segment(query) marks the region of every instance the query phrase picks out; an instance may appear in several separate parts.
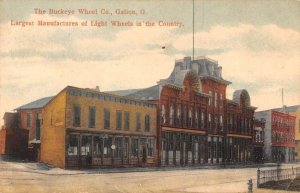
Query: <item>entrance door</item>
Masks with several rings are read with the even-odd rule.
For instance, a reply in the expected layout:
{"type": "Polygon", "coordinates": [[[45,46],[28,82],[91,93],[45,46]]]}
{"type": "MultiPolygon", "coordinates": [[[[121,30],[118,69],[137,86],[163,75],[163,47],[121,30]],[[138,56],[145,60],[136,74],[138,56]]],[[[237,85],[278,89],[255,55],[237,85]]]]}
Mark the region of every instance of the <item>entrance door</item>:
{"type": "Polygon", "coordinates": [[[142,150],[142,160],[143,164],[146,164],[147,160],[147,149],[146,145],[143,145],[142,150]]]}
{"type": "Polygon", "coordinates": [[[80,158],[80,165],[84,167],[87,167],[92,165],[92,154],[91,150],[92,150],[91,146],[92,142],[92,138],[91,136],[87,136],[83,135],[81,139],[80,158]]]}

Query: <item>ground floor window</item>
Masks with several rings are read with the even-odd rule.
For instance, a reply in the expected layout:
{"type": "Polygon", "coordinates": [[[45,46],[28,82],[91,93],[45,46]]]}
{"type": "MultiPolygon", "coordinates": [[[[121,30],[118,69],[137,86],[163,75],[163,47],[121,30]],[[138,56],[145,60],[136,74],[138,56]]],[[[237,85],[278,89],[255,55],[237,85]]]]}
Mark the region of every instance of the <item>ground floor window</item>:
{"type": "Polygon", "coordinates": [[[147,156],[150,157],[154,157],[155,143],[155,139],[153,138],[149,138],[148,141],[148,147],[147,156]]]}
{"type": "Polygon", "coordinates": [[[96,157],[101,157],[102,155],[103,143],[103,139],[98,136],[95,136],[94,139],[94,143],[93,152],[94,150],[93,156],[96,157]]]}
{"type": "Polygon", "coordinates": [[[68,155],[71,156],[78,155],[78,135],[69,135],[69,139],[68,150],[68,155]]]}
{"type": "Polygon", "coordinates": [[[123,148],[124,152],[123,150],[124,155],[123,153],[124,158],[128,158],[128,152],[129,142],[129,138],[126,137],[124,140],[124,144],[123,148]]]}
{"type": "Polygon", "coordinates": [[[138,154],[138,139],[136,138],[132,138],[131,141],[131,158],[137,158],[138,154]]]}
{"type": "Polygon", "coordinates": [[[89,155],[90,153],[91,140],[91,136],[82,136],[81,143],[81,155],[89,155]]]}
{"type": "Polygon", "coordinates": [[[122,138],[120,137],[116,137],[115,140],[115,144],[114,157],[117,158],[121,158],[122,156],[122,138]]]}
{"type": "Polygon", "coordinates": [[[104,143],[103,154],[104,158],[110,158],[112,155],[112,148],[111,150],[112,142],[112,137],[107,137],[109,138],[104,138],[104,143]]]}

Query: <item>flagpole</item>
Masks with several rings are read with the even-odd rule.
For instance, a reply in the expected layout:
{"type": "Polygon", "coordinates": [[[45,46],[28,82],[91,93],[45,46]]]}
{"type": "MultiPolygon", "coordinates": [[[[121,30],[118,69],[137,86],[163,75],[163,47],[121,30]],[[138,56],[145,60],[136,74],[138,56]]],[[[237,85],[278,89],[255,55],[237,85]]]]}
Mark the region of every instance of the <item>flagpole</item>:
{"type": "Polygon", "coordinates": [[[193,58],[192,58],[194,62],[194,0],[193,1],[193,58]]]}

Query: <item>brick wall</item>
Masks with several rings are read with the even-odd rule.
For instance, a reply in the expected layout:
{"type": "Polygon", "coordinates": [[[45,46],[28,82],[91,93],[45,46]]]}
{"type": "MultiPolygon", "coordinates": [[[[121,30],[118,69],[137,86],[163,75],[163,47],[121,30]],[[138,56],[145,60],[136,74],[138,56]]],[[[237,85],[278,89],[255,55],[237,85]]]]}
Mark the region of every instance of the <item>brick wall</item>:
{"type": "Polygon", "coordinates": [[[5,154],[6,142],[6,129],[2,129],[1,131],[0,129],[0,154],[5,154]]]}
{"type": "Polygon", "coordinates": [[[29,132],[29,141],[36,139],[36,125],[37,115],[38,113],[42,113],[42,109],[29,109],[27,110],[19,110],[20,118],[20,128],[27,129],[29,132]],[[27,124],[27,114],[30,114],[31,119],[31,123],[28,127],[27,124]]]}

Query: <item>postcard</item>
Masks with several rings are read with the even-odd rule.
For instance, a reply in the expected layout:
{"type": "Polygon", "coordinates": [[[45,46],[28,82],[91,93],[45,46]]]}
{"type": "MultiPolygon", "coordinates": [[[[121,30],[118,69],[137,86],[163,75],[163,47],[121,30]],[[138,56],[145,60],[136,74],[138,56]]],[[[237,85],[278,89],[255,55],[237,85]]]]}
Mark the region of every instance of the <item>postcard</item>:
{"type": "Polygon", "coordinates": [[[273,192],[266,185],[276,178],[273,188],[286,183],[289,191],[293,183],[297,184],[299,170],[297,163],[299,158],[300,122],[300,0],[280,0],[237,1],[215,0],[85,0],[63,1],[37,0],[1,0],[0,5],[0,153],[0,193],[22,192],[76,193],[111,192],[273,192]]]}

